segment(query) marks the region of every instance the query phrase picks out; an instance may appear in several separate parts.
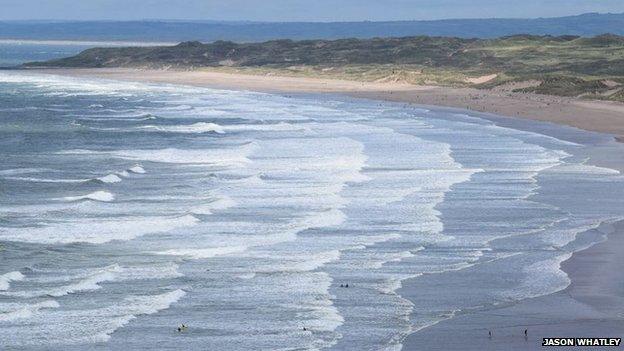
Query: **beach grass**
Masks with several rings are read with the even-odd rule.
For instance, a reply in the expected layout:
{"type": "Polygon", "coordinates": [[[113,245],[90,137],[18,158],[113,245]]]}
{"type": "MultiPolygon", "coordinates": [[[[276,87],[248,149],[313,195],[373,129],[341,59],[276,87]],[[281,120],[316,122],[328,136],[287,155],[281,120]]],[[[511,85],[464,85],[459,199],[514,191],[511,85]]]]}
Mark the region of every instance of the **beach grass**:
{"type": "Polygon", "coordinates": [[[187,42],[171,47],[98,48],[87,50],[73,57],[45,62],[28,63],[26,67],[89,68],[120,67],[162,69],[203,70],[260,75],[273,75],[338,79],[367,82],[383,82],[460,87],[474,87],[482,89],[506,89],[517,92],[527,92],[568,97],[595,98],[603,100],[624,101],[624,37],[606,34],[594,37],[517,35],[495,39],[469,39],[438,37],[423,37],[292,41],[288,40],[277,40],[261,43],[237,43],[220,41],[210,44],[187,42]]]}

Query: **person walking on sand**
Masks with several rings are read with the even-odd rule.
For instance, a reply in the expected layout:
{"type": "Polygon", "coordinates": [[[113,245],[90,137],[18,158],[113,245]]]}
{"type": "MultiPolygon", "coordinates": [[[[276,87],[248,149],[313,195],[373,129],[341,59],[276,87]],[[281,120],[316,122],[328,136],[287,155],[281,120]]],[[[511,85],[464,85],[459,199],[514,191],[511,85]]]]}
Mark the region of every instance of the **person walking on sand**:
{"type": "Polygon", "coordinates": [[[524,332],[525,339],[526,338],[528,337],[528,329],[525,329],[524,332]]]}
{"type": "Polygon", "coordinates": [[[492,338],[492,334],[491,330],[488,331],[489,336],[490,340],[492,338]]]}

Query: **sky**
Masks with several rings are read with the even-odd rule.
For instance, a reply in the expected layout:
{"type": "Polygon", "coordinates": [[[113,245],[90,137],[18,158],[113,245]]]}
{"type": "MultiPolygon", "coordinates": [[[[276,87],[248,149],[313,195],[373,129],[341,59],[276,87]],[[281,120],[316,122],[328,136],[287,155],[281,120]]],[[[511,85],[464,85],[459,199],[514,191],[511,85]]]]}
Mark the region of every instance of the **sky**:
{"type": "Polygon", "coordinates": [[[129,20],[151,19],[257,21],[347,21],[418,20],[452,18],[491,18],[495,17],[516,18],[553,17],[578,14],[587,12],[616,13],[624,13],[624,0],[0,0],[0,20],[52,19],[61,20],[129,20]]]}

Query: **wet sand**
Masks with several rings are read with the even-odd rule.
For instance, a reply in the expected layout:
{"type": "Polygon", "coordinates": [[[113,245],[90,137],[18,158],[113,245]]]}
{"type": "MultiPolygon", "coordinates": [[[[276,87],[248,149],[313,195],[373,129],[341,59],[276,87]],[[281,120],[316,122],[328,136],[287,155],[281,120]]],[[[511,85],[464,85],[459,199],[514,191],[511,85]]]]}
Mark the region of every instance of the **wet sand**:
{"type": "MultiPolygon", "coordinates": [[[[575,254],[562,264],[562,268],[569,276],[571,283],[566,289],[553,294],[525,300],[513,305],[496,308],[489,308],[462,314],[410,335],[405,341],[403,350],[540,350],[543,337],[624,337],[624,255],[624,221],[614,224],[613,232],[609,234],[607,240],[575,254]],[[528,329],[528,338],[524,336],[524,329],[528,329]],[[492,339],[488,335],[488,329],[493,332],[492,339]]],[[[416,293],[407,285],[403,290],[407,297],[416,293]]],[[[622,349],[622,345],[618,348],[611,347],[610,349],[622,349]]]]}

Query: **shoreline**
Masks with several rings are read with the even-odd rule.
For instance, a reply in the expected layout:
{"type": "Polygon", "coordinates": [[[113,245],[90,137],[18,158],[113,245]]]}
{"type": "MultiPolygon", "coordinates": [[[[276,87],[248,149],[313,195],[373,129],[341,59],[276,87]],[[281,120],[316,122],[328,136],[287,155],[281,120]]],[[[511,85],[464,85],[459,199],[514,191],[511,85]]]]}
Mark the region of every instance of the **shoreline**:
{"type": "Polygon", "coordinates": [[[87,77],[150,83],[176,84],[238,90],[246,90],[271,93],[326,93],[339,94],[359,98],[463,109],[483,113],[488,113],[521,119],[555,123],[585,130],[613,135],[617,141],[624,142],[624,104],[607,101],[590,100],[526,93],[517,93],[502,89],[487,90],[471,88],[459,88],[435,86],[419,86],[403,83],[390,83],[364,82],[319,78],[276,76],[225,73],[207,70],[185,71],[145,70],[121,68],[75,69],[29,69],[24,71],[30,72],[77,77],[87,77]]]}
{"type": "MultiPolygon", "coordinates": [[[[551,294],[530,298],[506,305],[492,307],[460,314],[408,335],[403,342],[403,350],[425,349],[430,350],[541,350],[542,337],[623,337],[624,325],[624,286],[620,267],[624,266],[624,255],[620,254],[624,246],[624,220],[609,224],[603,224],[614,228],[606,235],[606,239],[585,249],[574,252],[569,259],[561,263],[561,268],[568,276],[570,280],[569,286],[562,290],[551,294]],[[492,331],[494,337],[488,338],[488,330],[492,331]],[[524,338],[524,329],[528,329],[528,337],[524,338]]],[[[589,231],[602,231],[598,228],[589,231]]],[[[403,290],[410,290],[406,285],[403,290]]]]}
{"type": "MultiPolygon", "coordinates": [[[[463,313],[408,335],[404,341],[404,350],[421,349],[475,349],[490,350],[509,349],[514,350],[541,349],[541,337],[620,337],[624,328],[624,285],[617,268],[624,266],[624,256],[619,254],[624,248],[624,221],[614,223],[614,230],[606,236],[606,240],[574,253],[560,265],[572,282],[566,289],[551,294],[519,301],[512,304],[463,313]],[[525,340],[522,331],[529,326],[529,338],[525,340]],[[488,327],[495,333],[491,340],[487,336],[488,327]],[[614,312],[616,306],[621,308],[614,312]]],[[[415,86],[397,83],[369,83],[323,79],[257,76],[201,71],[160,71],[121,69],[48,69],[28,71],[32,72],[79,77],[88,77],[141,82],[174,84],[286,94],[305,93],[336,94],[359,98],[455,108],[506,116],[529,124],[533,120],[565,125],[590,131],[613,134],[619,142],[624,142],[624,104],[574,99],[530,94],[514,94],[465,88],[449,88],[430,86],[415,86]],[[550,111],[559,111],[552,116],[550,111]]],[[[408,281],[401,295],[408,299],[414,298],[409,293],[408,281]]],[[[623,163],[615,162],[617,167],[621,169],[623,163]]]]}

